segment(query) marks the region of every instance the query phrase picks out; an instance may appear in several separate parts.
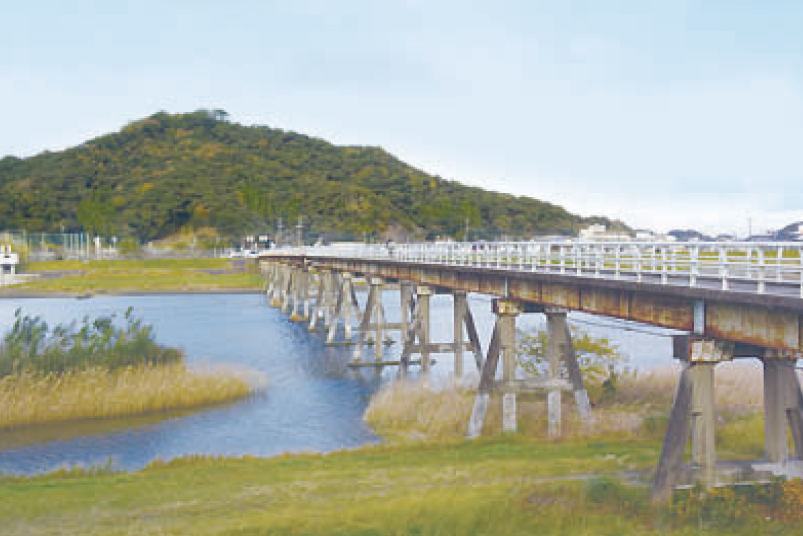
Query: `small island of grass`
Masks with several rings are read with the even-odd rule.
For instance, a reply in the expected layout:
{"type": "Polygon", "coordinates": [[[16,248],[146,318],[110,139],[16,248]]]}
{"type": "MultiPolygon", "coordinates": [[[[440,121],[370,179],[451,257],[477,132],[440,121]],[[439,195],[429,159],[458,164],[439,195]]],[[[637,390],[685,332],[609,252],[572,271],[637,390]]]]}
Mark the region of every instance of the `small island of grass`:
{"type": "Polygon", "coordinates": [[[0,346],[0,430],[59,421],[129,416],[222,403],[246,397],[256,389],[243,375],[228,370],[200,371],[187,368],[181,350],[160,345],[154,340],[152,328],[134,317],[129,307],[121,326],[116,323],[114,317],[84,318],[81,323],[51,328],[40,318],[27,316],[17,309],[14,327],[5,335],[0,346]]]}

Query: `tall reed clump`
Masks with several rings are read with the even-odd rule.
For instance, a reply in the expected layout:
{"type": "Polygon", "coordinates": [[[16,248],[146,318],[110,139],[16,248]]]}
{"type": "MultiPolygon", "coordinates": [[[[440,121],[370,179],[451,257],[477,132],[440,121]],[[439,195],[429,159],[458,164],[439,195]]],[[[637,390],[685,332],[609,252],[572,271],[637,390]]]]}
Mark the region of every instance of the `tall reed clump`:
{"type": "MultiPolygon", "coordinates": [[[[680,374],[680,366],[665,366],[647,371],[620,373],[614,382],[602,375],[597,376],[597,383],[591,382],[594,423],[589,425],[580,422],[573,396],[563,396],[563,413],[562,437],[662,437],[680,374]]],[[[460,381],[452,379],[441,381],[397,381],[384,386],[372,399],[364,417],[377,433],[393,440],[407,440],[459,438],[465,435],[476,391],[476,378],[460,381]]],[[[760,429],[761,422],[755,420],[762,405],[763,393],[760,368],[749,362],[720,363],[716,372],[717,415],[719,419],[718,434],[728,439],[727,443],[747,452],[751,449],[763,449],[763,436],[760,429]]],[[[517,408],[520,435],[543,438],[547,436],[547,409],[545,392],[523,394],[518,397],[517,408]]],[[[501,410],[500,397],[495,395],[491,399],[483,431],[484,436],[501,434],[501,410]]]]}
{"type": "Polygon", "coordinates": [[[254,389],[244,375],[226,369],[202,371],[189,370],[181,362],[161,365],[141,365],[116,369],[92,368],[43,375],[26,371],[0,378],[0,430],[21,426],[51,422],[95,418],[105,418],[138,415],[174,409],[188,408],[225,402],[247,397],[254,389]]]}
{"type": "Polygon", "coordinates": [[[472,391],[462,384],[449,378],[435,387],[420,380],[416,381],[410,380],[392,382],[384,386],[372,398],[363,419],[381,435],[398,440],[440,439],[462,436],[471,413],[474,396],[472,391]]]}
{"type": "Polygon", "coordinates": [[[179,350],[161,346],[154,340],[152,328],[134,317],[129,307],[122,326],[116,327],[113,316],[99,318],[92,321],[84,317],[80,325],[57,326],[51,330],[41,318],[25,316],[18,310],[13,328],[7,333],[0,345],[0,429],[63,420],[124,416],[224,402],[248,396],[255,388],[244,374],[225,369],[202,371],[188,369],[179,350]]]}

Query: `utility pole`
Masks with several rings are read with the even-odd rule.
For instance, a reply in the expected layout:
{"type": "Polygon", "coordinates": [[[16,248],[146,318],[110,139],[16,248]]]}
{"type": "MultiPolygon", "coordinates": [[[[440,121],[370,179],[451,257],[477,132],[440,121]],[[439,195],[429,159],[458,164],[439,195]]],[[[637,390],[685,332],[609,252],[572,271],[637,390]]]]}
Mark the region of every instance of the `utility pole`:
{"type": "Polygon", "coordinates": [[[465,230],[464,241],[466,242],[470,241],[469,236],[469,219],[467,216],[465,219],[465,230]]]}
{"type": "Polygon", "coordinates": [[[280,247],[282,240],[283,222],[281,217],[279,217],[278,220],[277,224],[277,228],[276,245],[280,247]]]}
{"type": "Polygon", "coordinates": [[[296,247],[303,247],[303,218],[300,214],[298,217],[298,222],[296,226],[296,247]]]}

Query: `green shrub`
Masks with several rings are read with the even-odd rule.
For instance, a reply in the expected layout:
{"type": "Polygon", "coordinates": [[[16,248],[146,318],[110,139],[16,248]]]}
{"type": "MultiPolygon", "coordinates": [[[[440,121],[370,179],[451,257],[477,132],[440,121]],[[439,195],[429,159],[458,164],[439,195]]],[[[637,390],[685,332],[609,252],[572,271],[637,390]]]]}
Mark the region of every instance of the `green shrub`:
{"type": "Polygon", "coordinates": [[[23,371],[46,374],[96,367],[111,369],[144,364],[158,364],[179,362],[184,358],[179,350],[163,347],[154,341],[152,327],[133,317],[133,311],[130,307],[124,315],[125,323],[121,328],[114,325],[115,315],[90,320],[87,316],[79,324],[59,325],[52,329],[41,318],[24,315],[19,308],[15,313],[15,323],[0,343],[0,377],[23,371]]]}
{"type": "Polygon", "coordinates": [[[641,490],[608,477],[598,477],[590,479],[584,483],[581,489],[581,494],[585,502],[609,507],[622,514],[635,512],[646,507],[648,503],[646,494],[641,490]]]}
{"type": "MultiPolygon", "coordinates": [[[[592,399],[612,398],[616,393],[618,375],[623,374],[618,370],[624,362],[625,358],[618,347],[608,339],[593,337],[586,332],[578,328],[572,328],[571,333],[572,341],[580,368],[587,388],[592,399]]],[[[532,333],[520,333],[517,351],[518,362],[524,371],[533,375],[546,375],[548,368],[548,359],[546,355],[547,343],[547,331],[540,330],[532,333]]]]}

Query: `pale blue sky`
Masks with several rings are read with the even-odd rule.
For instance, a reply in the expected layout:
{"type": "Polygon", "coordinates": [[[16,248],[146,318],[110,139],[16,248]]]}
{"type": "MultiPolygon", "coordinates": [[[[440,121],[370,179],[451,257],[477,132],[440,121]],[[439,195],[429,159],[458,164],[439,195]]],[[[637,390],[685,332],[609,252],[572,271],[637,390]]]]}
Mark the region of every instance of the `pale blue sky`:
{"type": "Polygon", "coordinates": [[[755,231],[803,219],[803,1],[715,0],[495,1],[256,1],[236,0],[44,1],[5,2],[0,12],[0,96],[7,105],[0,128],[0,154],[28,155],[71,146],[159,110],[179,112],[205,107],[227,109],[234,121],[292,129],[343,144],[378,145],[429,172],[478,186],[550,200],[582,214],[596,213],[622,218],[632,225],[663,230],[677,227],[745,233],[749,217],[755,231]]]}

